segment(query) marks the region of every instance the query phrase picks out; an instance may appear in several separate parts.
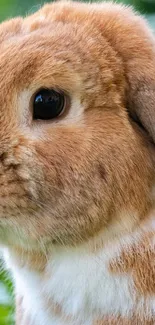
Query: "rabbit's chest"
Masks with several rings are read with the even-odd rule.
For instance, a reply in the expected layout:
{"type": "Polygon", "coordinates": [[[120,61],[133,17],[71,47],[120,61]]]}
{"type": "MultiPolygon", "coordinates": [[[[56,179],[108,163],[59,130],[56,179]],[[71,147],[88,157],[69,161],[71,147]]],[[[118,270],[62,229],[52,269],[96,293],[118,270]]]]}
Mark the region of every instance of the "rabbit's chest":
{"type": "Polygon", "coordinates": [[[118,314],[125,315],[134,308],[134,300],[130,290],[132,286],[132,279],[126,275],[121,276],[114,274],[109,271],[108,255],[104,253],[93,257],[81,255],[77,256],[72,255],[55,257],[54,263],[51,258],[46,268],[46,272],[43,276],[36,272],[32,272],[27,268],[21,268],[14,266],[13,271],[15,279],[17,294],[23,297],[22,306],[24,316],[25,313],[25,322],[24,319],[19,325],[27,325],[26,320],[27,315],[29,315],[29,321],[28,325],[63,325],[67,324],[74,325],[95,325],[98,318],[109,315],[118,314]]]}
{"type": "MultiPolygon", "coordinates": [[[[151,316],[154,325],[155,303],[154,296],[155,290],[154,279],[155,275],[154,258],[154,237],[142,236],[137,235],[131,240],[127,238],[120,243],[98,252],[89,254],[82,248],[77,250],[73,250],[54,253],[48,259],[44,272],[34,271],[27,266],[21,267],[11,258],[10,265],[14,275],[17,295],[22,297],[22,314],[23,319],[20,325],[27,325],[26,321],[29,316],[28,325],[98,325],[98,319],[103,319],[103,324],[112,324],[107,321],[110,317],[115,317],[116,315],[122,319],[132,319],[132,321],[127,323],[129,325],[133,324],[133,314],[140,315],[140,322],[136,324],[143,324],[143,319],[151,316]]],[[[123,321],[122,324],[127,324],[123,321]]]]}

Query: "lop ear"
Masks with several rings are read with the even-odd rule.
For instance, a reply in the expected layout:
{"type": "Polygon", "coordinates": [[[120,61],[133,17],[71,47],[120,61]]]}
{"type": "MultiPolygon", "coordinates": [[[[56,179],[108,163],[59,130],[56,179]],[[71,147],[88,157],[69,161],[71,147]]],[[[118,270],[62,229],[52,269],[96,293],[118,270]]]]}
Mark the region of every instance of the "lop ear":
{"type": "Polygon", "coordinates": [[[149,134],[155,143],[155,37],[144,18],[138,15],[130,8],[119,5],[115,5],[110,8],[108,15],[107,15],[110,21],[116,24],[111,23],[110,34],[108,30],[108,24],[104,23],[107,28],[103,30],[106,36],[119,55],[121,55],[124,66],[127,84],[126,98],[127,102],[127,107],[132,117],[140,122],[140,123],[149,134]],[[116,12],[117,14],[117,22],[116,19],[116,12]]]}
{"type": "MultiPolygon", "coordinates": [[[[127,104],[129,112],[134,119],[140,122],[140,123],[149,134],[155,143],[155,58],[152,58],[151,62],[149,62],[148,58],[144,59],[142,60],[139,59],[137,62],[132,61],[129,68],[128,79],[127,100],[127,104]]],[[[154,55],[155,57],[155,52],[154,55]]]]}
{"type": "Polygon", "coordinates": [[[132,8],[121,5],[107,2],[101,5],[100,20],[100,30],[104,36],[112,46],[112,47],[121,58],[124,65],[124,70],[126,78],[127,89],[126,90],[126,103],[130,114],[141,123],[141,124],[146,130],[155,142],[155,37],[144,18],[135,12],[132,8]]]}

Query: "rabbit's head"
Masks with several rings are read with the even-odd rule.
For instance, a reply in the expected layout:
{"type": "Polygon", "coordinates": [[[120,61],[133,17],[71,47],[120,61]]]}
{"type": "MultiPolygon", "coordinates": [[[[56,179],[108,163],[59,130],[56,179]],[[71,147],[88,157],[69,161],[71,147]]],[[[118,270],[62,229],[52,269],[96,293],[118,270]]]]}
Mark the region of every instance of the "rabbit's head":
{"type": "Polygon", "coordinates": [[[45,6],[33,15],[24,19],[18,18],[3,23],[0,27],[0,223],[0,241],[9,244],[36,245],[43,242],[47,245],[52,243],[69,244],[80,243],[101,231],[105,232],[130,231],[141,219],[145,218],[153,205],[154,167],[153,157],[154,151],[155,129],[155,42],[147,24],[130,9],[113,3],[95,4],[88,4],[65,2],[61,2],[45,6]]]}

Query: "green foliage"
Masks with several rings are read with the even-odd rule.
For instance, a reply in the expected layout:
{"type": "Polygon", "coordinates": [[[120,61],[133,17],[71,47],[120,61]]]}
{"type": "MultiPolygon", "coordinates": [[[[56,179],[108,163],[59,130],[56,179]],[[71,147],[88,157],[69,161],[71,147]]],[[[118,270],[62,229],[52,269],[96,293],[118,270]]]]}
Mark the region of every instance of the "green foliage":
{"type": "MultiPolygon", "coordinates": [[[[0,0],[0,20],[6,19],[8,17],[12,17],[16,15],[22,15],[26,13],[33,12],[45,2],[52,2],[47,0],[48,1],[40,0],[42,1],[36,0],[29,0],[25,1],[17,0],[0,0]]],[[[155,0],[115,0],[119,2],[124,2],[124,3],[133,5],[135,7],[143,13],[155,13],[155,0]]],[[[85,0],[88,1],[90,0],[85,0]]],[[[96,0],[99,1],[101,0],[96,0]]]]}
{"type": "Polygon", "coordinates": [[[12,283],[9,277],[6,273],[5,271],[1,271],[0,276],[0,325],[14,325],[14,312],[13,295],[13,288],[12,283]]]}
{"type": "Polygon", "coordinates": [[[5,305],[4,307],[4,305],[0,305],[0,325],[14,325],[13,314],[12,310],[12,306],[5,305]]]}

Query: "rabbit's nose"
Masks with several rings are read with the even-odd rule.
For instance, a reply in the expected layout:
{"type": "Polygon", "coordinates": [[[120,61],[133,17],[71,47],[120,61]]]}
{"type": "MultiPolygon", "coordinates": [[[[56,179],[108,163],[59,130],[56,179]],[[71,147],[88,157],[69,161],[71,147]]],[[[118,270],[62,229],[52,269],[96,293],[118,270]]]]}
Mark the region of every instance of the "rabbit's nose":
{"type": "Polygon", "coordinates": [[[12,165],[13,166],[18,166],[19,164],[19,163],[15,158],[14,156],[10,155],[7,153],[3,153],[0,158],[2,162],[5,167],[8,167],[12,165]]]}
{"type": "Polygon", "coordinates": [[[18,166],[20,164],[14,153],[14,150],[13,149],[11,150],[6,151],[1,154],[0,155],[0,161],[4,167],[14,166],[18,166]]]}
{"type": "Polygon", "coordinates": [[[9,167],[10,165],[15,166],[19,165],[19,157],[20,149],[19,151],[21,144],[20,145],[20,140],[19,138],[13,139],[9,139],[9,136],[8,139],[0,140],[0,163],[4,166],[9,167]]]}

